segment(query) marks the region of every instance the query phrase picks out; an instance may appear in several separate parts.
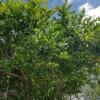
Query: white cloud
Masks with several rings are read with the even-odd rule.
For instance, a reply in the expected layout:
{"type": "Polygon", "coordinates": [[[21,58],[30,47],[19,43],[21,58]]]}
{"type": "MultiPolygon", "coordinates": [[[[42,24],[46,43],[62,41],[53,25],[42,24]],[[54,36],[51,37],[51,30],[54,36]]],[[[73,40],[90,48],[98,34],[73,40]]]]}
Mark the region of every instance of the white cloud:
{"type": "Polygon", "coordinates": [[[91,6],[91,4],[87,2],[87,3],[84,4],[79,7],[79,10],[82,10],[84,8],[86,12],[85,14],[87,18],[87,16],[90,16],[94,18],[100,17],[100,6],[99,6],[95,8],[94,8],[92,4],[91,6]]]}
{"type": "Polygon", "coordinates": [[[95,17],[100,17],[100,6],[97,7],[93,9],[92,9],[86,13],[87,15],[95,17]]]}
{"type": "Polygon", "coordinates": [[[79,7],[79,10],[82,10],[83,8],[87,11],[88,11],[93,8],[93,6],[87,2],[87,3],[84,4],[79,7]]]}

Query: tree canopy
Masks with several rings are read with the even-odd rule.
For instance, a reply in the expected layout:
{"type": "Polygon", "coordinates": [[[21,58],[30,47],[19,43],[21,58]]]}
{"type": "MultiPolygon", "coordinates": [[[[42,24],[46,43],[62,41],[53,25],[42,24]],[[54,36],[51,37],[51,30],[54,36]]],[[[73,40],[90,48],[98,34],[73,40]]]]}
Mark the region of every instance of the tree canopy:
{"type": "Polygon", "coordinates": [[[89,83],[89,75],[94,74],[99,75],[100,69],[100,30],[100,23],[97,23],[100,19],[93,19],[90,17],[86,18],[84,14],[84,10],[78,14],[70,10],[70,5],[66,6],[65,2],[61,7],[57,6],[53,9],[49,9],[48,6],[47,0],[29,0],[25,2],[18,0],[7,0],[5,3],[1,0],[0,1],[0,97],[5,97],[9,100],[67,100],[68,98],[66,97],[74,94],[81,93],[81,87],[89,83]],[[58,18],[53,14],[57,13],[58,18]]]}

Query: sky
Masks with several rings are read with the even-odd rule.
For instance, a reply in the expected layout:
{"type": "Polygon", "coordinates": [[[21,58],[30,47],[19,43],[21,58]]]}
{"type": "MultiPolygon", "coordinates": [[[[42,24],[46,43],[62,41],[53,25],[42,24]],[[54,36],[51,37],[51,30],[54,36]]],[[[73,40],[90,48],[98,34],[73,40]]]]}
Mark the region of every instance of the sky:
{"type": "MultiPolygon", "coordinates": [[[[72,5],[71,11],[72,10],[73,10],[77,12],[78,12],[84,8],[86,12],[86,16],[91,16],[95,18],[98,17],[100,17],[100,0],[68,0],[68,3],[72,5]]],[[[49,0],[49,8],[52,8],[57,4],[61,6],[65,0],[49,0]]]]}

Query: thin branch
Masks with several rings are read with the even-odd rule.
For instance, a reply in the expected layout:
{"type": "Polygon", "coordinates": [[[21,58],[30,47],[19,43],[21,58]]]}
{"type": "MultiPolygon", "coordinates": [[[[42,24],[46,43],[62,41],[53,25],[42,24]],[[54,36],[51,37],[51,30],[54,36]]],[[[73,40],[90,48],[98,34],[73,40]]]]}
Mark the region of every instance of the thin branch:
{"type": "Polygon", "coordinates": [[[27,78],[25,77],[23,77],[13,73],[7,73],[1,70],[0,71],[0,76],[12,76],[17,78],[23,81],[27,80],[27,78]]]}

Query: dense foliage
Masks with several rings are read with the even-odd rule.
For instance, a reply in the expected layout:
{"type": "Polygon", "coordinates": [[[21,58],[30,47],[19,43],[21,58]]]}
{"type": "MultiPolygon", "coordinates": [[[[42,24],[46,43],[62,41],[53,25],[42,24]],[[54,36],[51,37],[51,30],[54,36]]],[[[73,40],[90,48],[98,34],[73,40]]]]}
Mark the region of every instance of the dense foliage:
{"type": "Polygon", "coordinates": [[[81,91],[81,87],[89,83],[89,76],[96,73],[97,76],[100,71],[100,43],[100,27],[99,23],[96,23],[99,18],[94,20],[90,18],[84,18],[84,10],[78,14],[74,12],[70,11],[70,5],[66,6],[66,2],[62,7],[56,7],[53,9],[48,9],[46,0],[29,0],[26,2],[19,0],[8,0],[4,3],[0,0],[0,97],[4,97],[8,100],[66,100],[66,96],[71,96],[69,95],[80,93],[81,91]],[[57,12],[57,16],[53,15],[57,12]]]}

